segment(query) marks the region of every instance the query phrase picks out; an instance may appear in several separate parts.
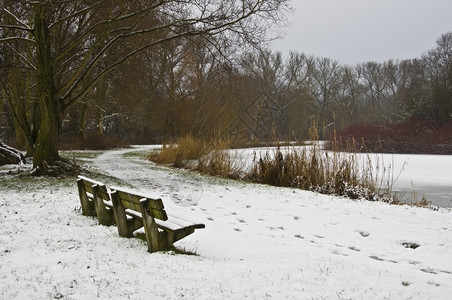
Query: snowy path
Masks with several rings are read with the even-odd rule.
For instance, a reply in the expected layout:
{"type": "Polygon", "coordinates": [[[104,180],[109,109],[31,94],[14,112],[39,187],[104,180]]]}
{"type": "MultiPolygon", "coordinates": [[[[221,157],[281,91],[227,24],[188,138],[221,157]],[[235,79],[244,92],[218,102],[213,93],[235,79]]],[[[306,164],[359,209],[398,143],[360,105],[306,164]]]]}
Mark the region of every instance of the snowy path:
{"type": "Polygon", "coordinates": [[[125,154],[130,151],[140,151],[147,149],[141,148],[109,151],[87,164],[95,170],[101,170],[154,197],[162,197],[167,208],[186,211],[188,219],[196,219],[206,224],[205,228],[176,243],[177,248],[195,252],[199,255],[176,255],[170,252],[147,253],[145,244],[142,240],[119,238],[116,227],[99,226],[95,218],[81,216],[75,180],[40,179],[24,179],[14,186],[14,178],[0,174],[9,181],[0,191],[0,299],[276,299],[450,299],[452,293],[452,213],[450,209],[433,210],[351,200],[285,188],[278,188],[200,176],[183,171],[167,169],[125,154]]]}
{"type": "Polygon", "coordinates": [[[133,156],[128,159],[124,159],[124,155],[130,152],[141,152],[149,150],[153,148],[152,146],[136,146],[129,149],[125,149],[109,151],[101,155],[93,161],[93,166],[100,171],[125,181],[139,191],[143,192],[152,197],[159,197],[171,199],[175,203],[181,206],[187,206],[195,204],[201,196],[203,191],[203,186],[202,177],[196,176],[186,176],[187,172],[158,167],[155,164],[133,156]]]}

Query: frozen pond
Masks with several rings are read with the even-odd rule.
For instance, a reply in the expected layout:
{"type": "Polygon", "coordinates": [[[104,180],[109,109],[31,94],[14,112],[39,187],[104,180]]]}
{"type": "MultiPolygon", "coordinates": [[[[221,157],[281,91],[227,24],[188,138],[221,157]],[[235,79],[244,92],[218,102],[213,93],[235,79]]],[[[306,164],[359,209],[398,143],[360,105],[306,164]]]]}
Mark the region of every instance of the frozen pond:
{"type": "Polygon", "coordinates": [[[442,207],[452,207],[452,155],[384,155],[389,160],[393,160],[395,170],[400,174],[398,179],[394,182],[393,190],[401,195],[402,199],[414,194],[419,201],[423,196],[434,205],[442,207]]]}

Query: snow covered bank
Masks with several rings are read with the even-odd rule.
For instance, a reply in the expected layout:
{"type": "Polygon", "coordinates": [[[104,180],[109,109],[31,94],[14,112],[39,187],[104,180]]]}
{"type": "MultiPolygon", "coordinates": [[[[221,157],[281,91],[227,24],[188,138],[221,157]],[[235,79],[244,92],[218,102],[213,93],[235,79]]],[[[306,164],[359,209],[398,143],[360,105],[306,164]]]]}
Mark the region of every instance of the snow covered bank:
{"type": "MultiPolygon", "coordinates": [[[[393,182],[392,188],[399,198],[409,203],[419,201],[424,197],[435,206],[452,208],[452,155],[439,155],[373,154],[369,154],[356,154],[360,165],[364,165],[370,160],[374,169],[378,165],[379,169],[374,172],[378,175],[378,181],[382,183],[383,188],[387,188],[387,182],[393,182]]],[[[254,156],[258,157],[268,154],[273,155],[277,149],[276,147],[270,147],[268,148],[251,148],[247,149],[231,150],[230,154],[235,157],[238,163],[243,165],[245,169],[249,168],[251,160],[254,156]]],[[[281,151],[290,151],[301,147],[282,147],[281,151]]],[[[310,148],[305,146],[306,149],[310,148]]]]}
{"type": "Polygon", "coordinates": [[[132,157],[125,159],[122,155],[131,150],[108,151],[88,164],[94,170],[104,170],[105,174],[119,178],[129,185],[172,204],[185,206],[189,218],[195,218],[205,223],[207,227],[175,244],[178,248],[196,252],[199,256],[179,255],[172,253],[146,253],[146,244],[142,240],[119,238],[115,227],[100,226],[95,219],[81,215],[75,180],[15,178],[10,175],[1,175],[0,192],[0,299],[89,299],[93,298],[114,299],[351,299],[449,299],[452,292],[452,212],[448,209],[433,210],[350,200],[303,191],[242,183],[220,179],[208,178],[176,170],[169,170],[132,157]]]}

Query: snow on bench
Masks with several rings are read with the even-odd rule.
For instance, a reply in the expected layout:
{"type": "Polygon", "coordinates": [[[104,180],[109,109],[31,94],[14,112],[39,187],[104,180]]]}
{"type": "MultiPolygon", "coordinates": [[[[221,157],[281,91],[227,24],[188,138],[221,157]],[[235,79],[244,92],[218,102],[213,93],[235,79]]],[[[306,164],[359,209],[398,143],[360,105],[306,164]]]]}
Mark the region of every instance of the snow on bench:
{"type": "Polygon", "coordinates": [[[104,184],[79,175],[77,182],[82,208],[82,214],[89,216],[97,216],[100,224],[109,226],[113,224],[117,225],[119,235],[123,237],[133,237],[133,232],[144,226],[144,230],[149,252],[168,250],[177,241],[193,233],[197,229],[205,228],[205,224],[195,223],[187,220],[182,216],[174,214],[168,215],[161,199],[154,199],[120,188],[112,187],[110,193],[104,184]]]}
{"type": "Polygon", "coordinates": [[[154,199],[118,188],[112,187],[111,197],[118,227],[118,232],[120,236],[131,237],[134,231],[143,226],[144,228],[149,252],[167,250],[177,241],[193,233],[197,229],[205,228],[205,225],[191,222],[174,215],[168,215],[161,199],[154,199]],[[127,215],[131,217],[127,219],[127,215]]]}

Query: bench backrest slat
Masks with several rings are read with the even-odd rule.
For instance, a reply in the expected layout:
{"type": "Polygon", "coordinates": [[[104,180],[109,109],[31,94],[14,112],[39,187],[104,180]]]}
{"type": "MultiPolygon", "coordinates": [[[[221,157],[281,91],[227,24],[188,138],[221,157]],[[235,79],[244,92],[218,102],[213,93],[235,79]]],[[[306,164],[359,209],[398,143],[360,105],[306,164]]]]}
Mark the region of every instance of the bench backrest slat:
{"type": "Polygon", "coordinates": [[[93,186],[97,185],[98,189],[98,191],[97,196],[103,199],[104,200],[109,201],[110,199],[107,189],[105,185],[96,181],[91,180],[87,178],[80,176],[79,177],[79,178],[82,182],[84,186],[87,193],[91,194],[92,198],[94,195],[93,186]]]}
{"type": "Polygon", "coordinates": [[[125,209],[129,209],[140,212],[140,208],[139,201],[134,201],[130,194],[119,190],[116,190],[116,192],[122,204],[125,209]]]}
{"type": "Polygon", "coordinates": [[[154,199],[139,195],[128,192],[123,191],[119,189],[114,189],[116,192],[122,204],[125,209],[130,209],[141,213],[140,199],[149,199],[148,206],[148,212],[151,216],[160,220],[166,221],[168,218],[163,203],[161,199],[154,199]]]}
{"type": "Polygon", "coordinates": [[[83,180],[82,181],[85,187],[86,192],[87,192],[92,195],[94,194],[92,189],[92,185],[87,182],[83,180]]]}
{"type": "Polygon", "coordinates": [[[98,190],[98,196],[100,196],[103,200],[110,201],[110,197],[108,193],[107,189],[105,185],[98,185],[99,189],[98,190]]]}

